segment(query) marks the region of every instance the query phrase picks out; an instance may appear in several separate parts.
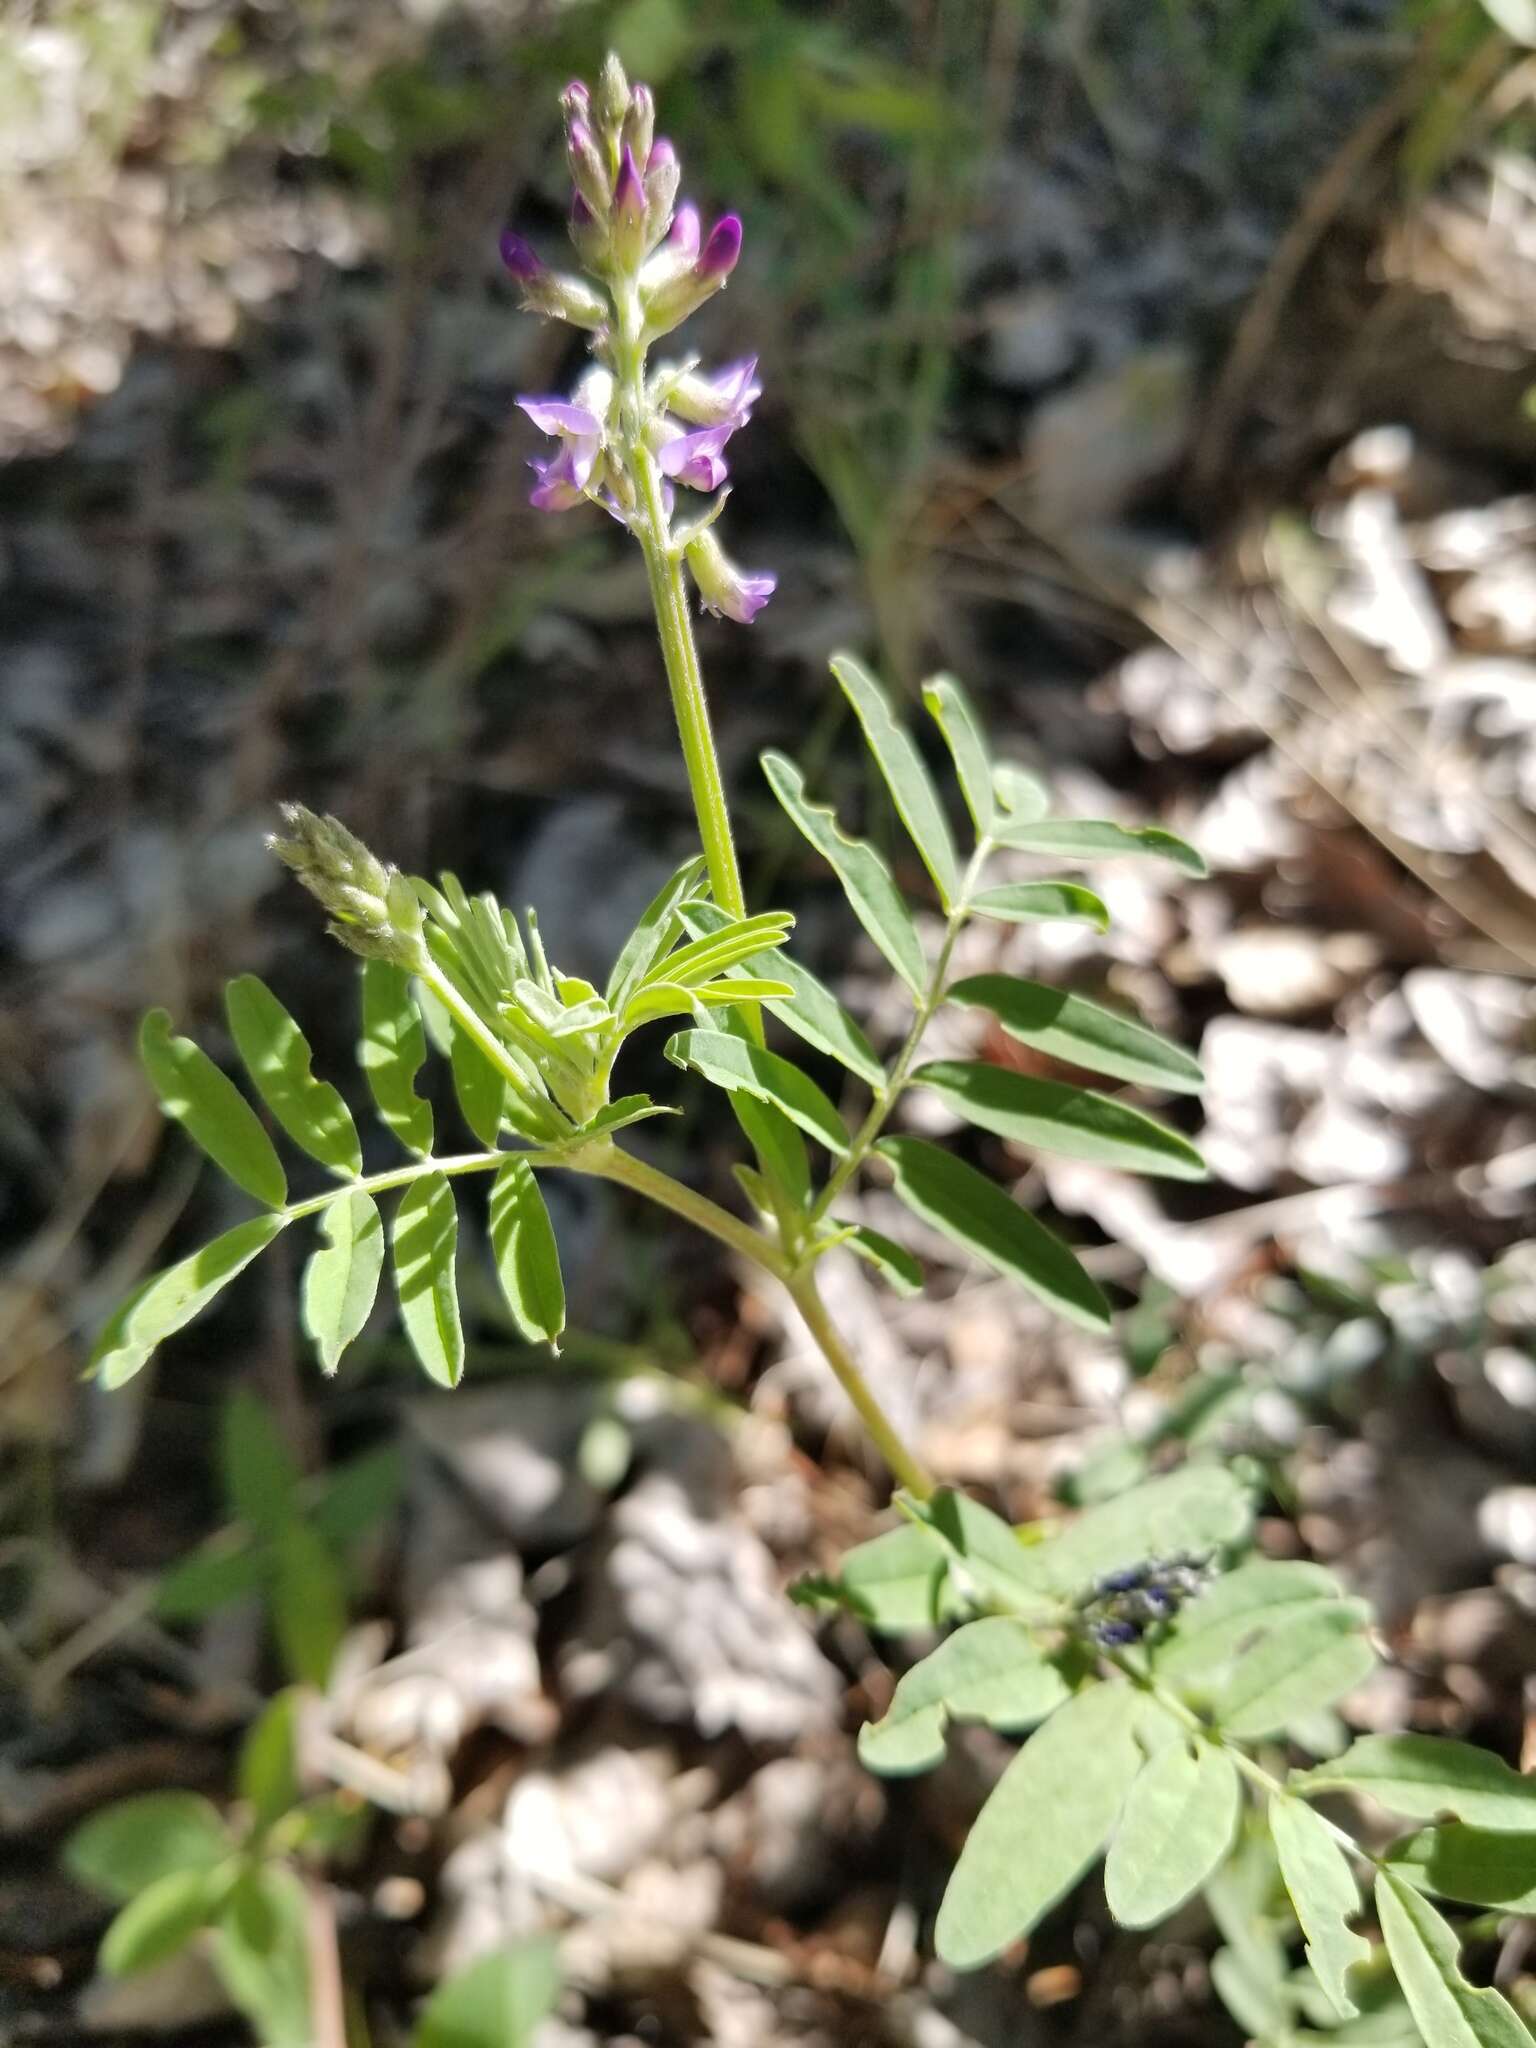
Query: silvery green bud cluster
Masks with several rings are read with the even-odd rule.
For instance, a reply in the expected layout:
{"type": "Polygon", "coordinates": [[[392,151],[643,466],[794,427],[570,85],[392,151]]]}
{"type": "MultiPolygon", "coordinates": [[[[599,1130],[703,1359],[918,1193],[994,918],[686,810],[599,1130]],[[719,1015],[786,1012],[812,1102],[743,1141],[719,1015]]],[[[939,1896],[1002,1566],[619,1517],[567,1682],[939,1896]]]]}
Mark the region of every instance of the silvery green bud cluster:
{"type": "Polygon", "coordinates": [[[267,845],[331,914],[330,933],[361,958],[383,960],[415,972],[426,960],[422,908],[407,877],[379,859],[333,815],[319,815],[294,802],[280,807],[287,834],[269,834],[267,845]]]}

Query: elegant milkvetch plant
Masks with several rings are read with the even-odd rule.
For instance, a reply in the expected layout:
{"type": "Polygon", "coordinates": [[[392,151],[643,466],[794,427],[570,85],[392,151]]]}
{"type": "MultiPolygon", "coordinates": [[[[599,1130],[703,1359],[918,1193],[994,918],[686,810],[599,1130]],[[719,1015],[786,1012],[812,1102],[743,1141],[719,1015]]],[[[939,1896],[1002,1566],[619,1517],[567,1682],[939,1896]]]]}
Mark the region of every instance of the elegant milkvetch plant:
{"type": "Polygon", "coordinates": [[[957,1968],[980,1966],[1030,1930],[1102,1856],[1109,1909],[1127,1927],[1153,1926],[1203,1889],[1225,1938],[1214,1980],[1236,2018],[1265,2044],[1423,2039],[1432,2048],[1504,2047],[1530,2038],[1509,2002],[1463,1977],[1457,1936],[1429,1895],[1505,1913],[1536,1906],[1536,1787],[1485,1751],[1423,1737],[1369,1737],[1344,1750],[1329,1709],[1375,1665],[1366,1609],[1317,1566],[1251,1557],[1252,1488],[1237,1472],[1199,1463],[1139,1485],[1058,1529],[1013,1529],[978,1503],[937,1487],[874,1396],[817,1290],[819,1261],[844,1246],[904,1292],[924,1284],[913,1253],[843,1211],[859,1175],[876,1158],[911,1215],[1081,1327],[1108,1330],[1109,1304],[1074,1252],[992,1179],[941,1146],[889,1126],[908,1090],[927,1090],[964,1121],[1015,1146],[1190,1181],[1205,1167],[1183,1134],[1122,1096],[974,1059],[922,1059],[928,1023],[948,1003],[978,1007],[1025,1049],[1129,1087],[1189,1096],[1202,1079],[1191,1055],[1125,1013],[1011,974],[950,975],[956,941],[969,922],[1109,921],[1101,898],[1072,877],[996,881],[993,856],[1017,850],[1069,865],[1111,854],[1160,858],[1198,876],[1200,856],[1167,831],[1052,816],[1043,786],[992,755],[978,717],[953,677],[927,682],[922,703],[951,762],[968,833],[959,841],[944,794],[880,684],[851,653],[830,664],[943,913],[931,946],[877,848],[847,832],[784,753],[763,755],[764,778],[911,999],[911,1027],[889,1060],[792,950],[788,912],[747,912],[693,635],[691,603],[748,624],[775,585],[734,565],[716,538],[729,443],[759,395],[755,360],[709,373],[690,357],[652,366],[649,350],[725,284],[742,248],[735,215],[703,232],[648,94],[610,58],[597,87],[563,94],[579,275],[554,271],[510,229],[501,250],[528,307],[586,334],[592,359],[570,394],[519,401],[556,450],[535,460],[534,503],[553,512],[597,504],[641,545],[702,843],[648,905],[601,988],[556,966],[538,924],[444,873],[435,884],[393,869],[334,819],[288,805],[272,848],[329,913],[331,933],[361,959],[359,1061],[374,1108],[404,1158],[369,1174],[351,1109],[313,1070],[302,1029],[258,979],[241,975],[225,996],[231,1039],[271,1123],[327,1177],[294,1196],[269,1129],[232,1081],[158,1010],[145,1021],[140,1048],[162,1103],[259,1212],[137,1290],[102,1332],[93,1363],[107,1386],[121,1385],[284,1230],[316,1226],[302,1287],[304,1327],[327,1374],[368,1323],[388,1257],[407,1338],[429,1377],[455,1385],[466,1355],[455,1278],[461,1181],[486,1179],[489,1245],[512,1318],[531,1341],[559,1342],[566,1296],[541,1176],[570,1170],[626,1187],[692,1224],[782,1283],[897,1483],[901,1523],[798,1592],[895,1634],[954,1627],[904,1678],[860,1747],[872,1770],[907,1775],[938,1762],[951,1721],[1029,1735],[967,1838],[935,1924],[937,1952],[957,1968]],[[723,1092],[753,1155],[736,1168],[747,1216],[704,1196],[618,1142],[628,1126],[678,1109],[614,1087],[628,1039],[665,1021],[667,1058],[723,1092]],[[1314,1802],[1352,1792],[1425,1826],[1384,1852],[1369,1851],[1314,1802]],[[851,1125],[811,1073],[767,1040],[770,1024],[841,1068],[867,1101],[851,1125]],[[437,1112],[417,1085],[431,1049],[444,1061],[472,1149],[440,1144],[437,1112]],[[1371,1870],[1380,1950],[1350,1924],[1364,1912],[1355,1867],[1371,1870]],[[1322,1762],[1288,1771],[1285,1757],[1308,1746],[1322,1762]]]}

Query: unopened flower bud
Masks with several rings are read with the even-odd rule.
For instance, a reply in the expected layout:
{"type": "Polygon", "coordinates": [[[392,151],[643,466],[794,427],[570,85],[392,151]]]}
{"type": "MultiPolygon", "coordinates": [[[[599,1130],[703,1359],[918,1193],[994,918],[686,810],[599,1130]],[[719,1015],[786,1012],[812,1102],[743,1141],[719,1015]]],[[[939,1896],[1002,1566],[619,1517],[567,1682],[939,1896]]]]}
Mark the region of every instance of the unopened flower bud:
{"type": "Polygon", "coordinates": [[[630,105],[631,91],[624,69],[616,53],[609,51],[601,69],[595,103],[598,121],[610,132],[617,135],[621,130],[630,105]]]}
{"type": "Polygon", "coordinates": [[[626,270],[634,270],[645,253],[646,200],[643,184],[633,151],[625,145],[614,189],[611,218],[611,241],[615,260],[626,270]]]}
{"type": "Polygon", "coordinates": [[[502,258],[520,284],[523,308],[586,329],[596,330],[606,325],[610,310],[607,299],[584,280],[569,274],[553,272],[540,261],[523,238],[508,231],[502,235],[502,258]]]}
{"type": "Polygon", "coordinates": [[[702,277],[723,283],[734,269],[741,253],[743,231],[740,217],[729,213],[716,222],[700,252],[697,268],[702,277]]]}
{"type": "Polygon", "coordinates": [[[659,136],[653,144],[644,173],[646,204],[646,244],[649,252],[661,241],[672,225],[673,212],[680,181],[680,168],[675,150],[667,138],[659,136]]]}
{"type": "Polygon", "coordinates": [[[590,111],[590,92],[585,82],[574,78],[564,89],[560,97],[560,104],[564,118],[568,123],[577,119],[588,120],[590,111]]]}
{"type": "Polygon", "coordinates": [[[279,807],[288,835],[269,834],[268,846],[331,914],[330,933],[360,957],[384,959],[415,972],[425,960],[420,907],[405,877],[379,860],[333,816],[320,816],[295,803],[279,807]]]}
{"type": "Polygon", "coordinates": [[[598,219],[606,218],[609,205],[610,176],[603,152],[587,121],[579,117],[572,120],[567,131],[567,153],[570,170],[576,189],[598,219]]]}
{"type": "Polygon", "coordinates": [[[596,219],[581,193],[577,191],[574,195],[568,223],[568,236],[579,258],[588,268],[595,268],[607,251],[609,238],[607,228],[596,219]]]}
{"type": "Polygon", "coordinates": [[[628,108],[623,120],[621,135],[622,143],[631,150],[638,165],[647,166],[653,143],[655,116],[655,102],[650,88],[642,83],[634,86],[630,91],[628,108]]]}
{"type": "Polygon", "coordinates": [[[533,283],[544,273],[546,266],[526,238],[509,227],[501,232],[499,244],[502,261],[510,273],[525,285],[533,283]]]}
{"type": "Polygon", "coordinates": [[[729,214],[716,223],[694,261],[683,269],[668,261],[685,216],[692,213],[691,232],[697,234],[697,217],[691,208],[680,208],[672,234],[641,272],[641,283],[645,296],[646,331],[652,339],[667,334],[723,287],[739,256],[743,237],[739,217],[729,214]]]}
{"type": "Polygon", "coordinates": [[[705,609],[741,623],[749,623],[776,590],[776,577],[769,573],[744,572],[729,560],[712,531],[705,530],[687,544],[686,557],[705,609]]]}

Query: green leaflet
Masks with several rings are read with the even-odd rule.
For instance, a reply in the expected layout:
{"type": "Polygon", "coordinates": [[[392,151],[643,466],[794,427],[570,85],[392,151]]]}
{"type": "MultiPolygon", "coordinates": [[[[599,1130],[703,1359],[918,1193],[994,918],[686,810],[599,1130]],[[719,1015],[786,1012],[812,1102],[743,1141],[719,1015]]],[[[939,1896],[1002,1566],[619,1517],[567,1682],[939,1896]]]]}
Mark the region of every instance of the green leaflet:
{"type": "Polygon", "coordinates": [[[707,866],[701,854],[684,862],[664,883],[625,942],[613,966],[603,994],[614,1014],[622,1013],[628,998],[674,941],[680,929],[675,915],[680,903],[693,893],[707,866]]]}
{"type": "Polygon", "coordinates": [[[1196,1463],[1142,1484],[1127,1493],[1089,1509],[1040,1542],[1019,1546],[1019,1573],[1036,1592],[1067,1598],[1080,1594],[1101,1577],[1151,1556],[1210,1556],[1246,1539],[1252,1520],[1251,1492],[1232,1472],[1222,1466],[1196,1463]]]}
{"type": "Polygon", "coordinates": [[[297,1762],[298,1725],[303,1695],[297,1688],[289,1688],[273,1697],[251,1725],[241,1745],[237,1765],[238,1795],[250,1809],[253,1824],[258,1830],[266,1828],[297,1803],[302,1795],[297,1762]]]}
{"type": "Polygon", "coordinates": [[[450,1024],[450,1066],[456,1099],[468,1128],[487,1150],[496,1150],[506,1109],[507,1084],[505,1078],[456,1018],[450,1024]]]}
{"type": "Polygon", "coordinates": [[[898,813],[933,880],[947,912],[960,892],[960,870],[953,839],[934,785],[912,739],[894,717],[886,693],[864,667],[850,654],[832,655],[830,667],[854,711],[898,813]]]}
{"type": "Polygon", "coordinates": [[[1265,1636],[1255,1649],[1237,1662],[1228,1680],[1211,1703],[1215,1721],[1229,1736],[1247,1741],[1278,1734],[1307,1715],[1325,1707],[1364,1680],[1375,1666],[1376,1655],[1363,1631],[1370,1611],[1363,1601],[1340,1601],[1303,1611],[1265,1636]]]}
{"type": "Polygon", "coordinates": [[[144,1366],[162,1341],[192,1321],[277,1235],[288,1219],[271,1213],[238,1225],[185,1259],[153,1277],[119,1306],[101,1333],[88,1366],[108,1391],[121,1387],[144,1366]]]}
{"type": "Polygon", "coordinates": [[[859,1225],[852,1229],[846,1241],[849,1249],[877,1269],[897,1294],[910,1298],[921,1292],[923,1284],[922,1268],[912,1254],[881,1233],[867,1226],[859,1225]]]}
{"type": "Polygon", "coordinates": [[[1010,763],[1001,763],[993,771],[994,793],[1003,814],[997,821],[993,836],[1001,843],[1008,843],[1007,835],[1012,828],[1044,817],[1049,807],[1049,800],[1044,786],[1032,775],[1010,763]]]}
{"type": "MultiPolygon", "coordinates": [[[[1341,1584],[1321,1567],[1302,1561],[1272,1561],[1258,1558],[1217,1579],[1181,1611],[1168,1634],[1154,1651],[1154,1666],[1159,1682],[1205,1698],[1225,1681],[1236,1658],[1252,1650],[1273,1628],[1288,1625],[1295,1615],[1342,1599],[1341,1584]]],[[[1220,1468],[1189,1467],[1189,1471],[1220,1468]]]]}
{"type": "Polygon", "coordinates": [[[1461,1973],[1457,1935],[1426,1898],[1387,1870],[1381,1871],[1375,1885],[1375,1905],[1391,1962],[1426,2048],[1530,2048],[1531,2035],[1508,2003],[1497,1990],[1474,1988],[1461,1973]]]}
{"type": "Polygon", "coordinates": [[[1462,1742],[1430,1736],[1406,1734],[1362,1737],[1341,1754],[1290,1780],[1292,1791],[1308,1797],[1341,1789],[1366,1793],[1390,1810],[1410,1818],[1429,1821],[1448,1813],[1471,1825],[1497,1831],[1536,1832],[1536,1776],[1519,1774],[1493,1753],[1462,1742]]]}
{"type": "Polygon", "coordinates": [[[998,974],[983,974],[964,979],[947,988],[945,1000],[986,1008],[1010,1036],[1050,1057],[1130,1082],[1182,1093],[1199,1091],[1203,1078],[1199,1064],[1189,1053],[1133,1019],[1082,998],[1035,981],[998,974]]]}
{"type": "Polygon", "coordinates": [[[1178,1736],[1152,1754],[1132,1784],[1106,1857],[1106,1899],[1112,1916],[1124,1927],[1145,1928],[1163,1921],[1196,1892],[1231,1850],[1241,1811],[1241,1789],[1235,1765],[1220,1748],[1198,1741],[1192,1751],[1186,1740],[1178,1736]]]}
{"type": "Polygon", "coordinates": [[[553,1940],[537,1936],[497,1949],[438,1987],[426,2004],[413,2039],[413,2048],[533,2048],[537,2029],[552,2010],[561,1987],[557,1949],[553,1940]]]}
{"type": "Polygon", "coordinates": [[[219,1917],[214,1947],[215,1967],[232,2001],[245,2016],[264,2048],[315,2048],[309,1981],[307,1897],[303,1883],[292,1869],[270,1863],[247,1872],[233,1889],[219,1917]]]}
{"type": "Polygon", "coordinates": [[[1014,821],[1000,826],[994,836],[1013,848],[1055,857],[1086,859],[1123,855],[1150,855],[1168,860],[1193,877],[1202,877],[1209,871],[1202,856],[1178,836],[1156,827],[1127,828],[1107,821],[1079,820],[1014,821]]]}
{"type": "Polygon", "coordinates": [[[233,1874],[227,1869],[190,1868],[169,1872],[148,1885],[126,1904],[111,1923],[101,1943],[97,1962],[108,1976],[125,1976],[145,1970],[175,1954],[218,1913],[233,1874]]]}
{"type": "Polygon", "coordinates": [[[967,1838],[949,1882],[936,1922],[935,1945],[940,1959],[958,1970],[978,1968],[1032,1929],[1090,1868],[1102,1852],[1144,1756],[1134,1736],[1141,1698],[1128,1684],[1093,1684],[1061,1706],[1029,1741],[1003,1774],[967,1838]]]}
{"type": "Polygon", "coordinates": [[[666,1057],[676,1065],[694,1070],[715,1085],[771,1105],[836,1155],[847,1154],[849,1136],[834,1106],[815,1082],[782,1057],[730,1033],[694,1029],[675,1034],[666,1045],[666,1057]]]}
{"type": "Polygon", "coordinates": [[[1021,923],[1051,920],[1085,921],[1104,932],[1109,926],[1109,913],[1101,898],[1083,886],[1065,882],[1051,881],[1034,883],[1011,883],[984,890],[968,900],[970,911],[1002,922],[1021,923]]]}
{"type": "Polygon", "coordinates": [[[978,1501],[953,1489],[941,1488],[926,1502],[906,1501],[906,1510],[951,1561],[951,1572],[962,1587],[974,1588],[1027,1618],[1051,1618],[1056,1602],[1042,1587],[1033,1570],[1034,1551],[1011,1526],[978,1501]]]}
{"type": "Polygon", "coordinates": [[[672,1106],[655,1104],[644,1094],[631,1094],[613,1101],[582,1125],[576,1135],[584,1139],[609,1136],[630,1125],[660,1115],[677,1115],[682,1113],[672,1106]]]}
{"type": "Polygon", "coordinates": [[[836,1582],[802,1585],[799,1597],[804,1601],[830,1597],[849,1610],[875,1632],[897,1634],[935,1627],[956,1610],[943,1554],[926,1529],[905,1523],[854,1547],[844,1555],[836,1582]]]}
{"type": "Polygon", "coordinates": [[[409,976],[401,969],[380,960],[366,960],[362,972],[362,1033],[358,1056],[381,1119],[399,1142],[421,1157],[430,1156],[433,1143],[432,1107],[416,1095],[413,1081],[426,1060],[426,1043],[420,1016],[411,997],[409,976]]]}
{"type": "Polygon", "coordinates": [[[834,870],[855,914],[874,943],[914,995],[922,999],[926,980],[926,968],[919,939],[909,911],[884,861],[869,844],[842,834],[830,807],[812,805],[804,796],[804,780],[798,768],[784,755],[770,751],[762,756],[762,767],[778,801],[807,840],[834,870]]]}
{"type": "Polygon", "coordinates": [[[139,1040],[141,1058],[165,1114],[181,1123],[196,1143],[231,1180],[269,1208],[281,1210],[287,1199],[286,1176],[277,1154],[258,1117],[235,1086],[190,1039],[172,1035],[170,1015],[163,1009],[152,1010],[144,1017],[139,1040]]]}
{"type": "Polygon", "coordinates": [[[246,1387],[237,1387],[225,1404],[220,1425],[220,1469],[225,1496],[237,1519],[264,1537],[275,1538],[299,1511],[300,1471],[269,1406],[246,1387]]]}
{"type": "MultiPolygon", "coordinates": [[[[774,1017],[808,1043],[842,1064],[876,1091],[885,1086],[885,1070],[862,1030],[833,994],[816,976],[783,950],[748,958],[731,971],[736,977],[768,973],[789,985],[790,997],[764,1003],[774,1017]]],[[[730,921],[716,905],[696,902],[687,906],[685,917],[689,929],[720,930],[730,921]]]]}
{"type": "Polygon", "coordinates": [[[274,1547],[275,1571],[270,1588],[274,1633],[290,1680],[323,1690],[329,1681],[332,1665],[346,1631],[348,1617],[346,1591],[339,1560],[310,1523],[293,1519],[278,1533],[274,1547]]]}
{"type": "Polygon", "coordinates": [[[228,983],[225,992],[226,1013],[234,1043],[257,1091],[279,1125],[302,1150],[340,1176],[356,1178],[362,1172],[362,1154],[356,1127],[345,1101],[334,1087],[312,1076],[312,1050],[296,1021],[259,978],[247,973],[228,983]]]}
{"type": "Polygon", "coordinates": [[[695,911],[703,913],[699,920],[701,935],[664,956],[646,979],[692,989],[745,962],[761,956],[765,973],[776,971],[775,951],[784,944],[795,920],[789,912],[771,912],[744,919],[726,918],[718,924],[707,914],[717,907],[706,902],[681,905],[680,916],[686,928],[693,929],[695,911]]]}
{"type": "Polygon", "coordinates": [[[979,721],[962,686],[949,674],[939,674],[929,679],[922,688],[923,703],[937,725],[952,755],[958,780],[979,839],[989,835],[995,812],[991,764],[986,741],[979,721]]]}
{"type": "Polygon", "coordinates": [[[344,1351],[364,1329],[374,1304],[384,1257],[383,1223],[373,1196],[360,1191],[338,1195],[321,1213],[317,1221],[325,1243],[312,1254],[304,1273],[301,1312],[304,1331],[316,1348],[323,1372],[334,1375],[344,1351]]]}
{"type": "Polygon", "coordinates": [[[395,1280],[403,1323],[412,1349],[429,1377],[446,1386],[455,1386],[461,1377],[464,1359],[464,1341],[460,1322],[455,1269],[457,1214],[452,1190],[446,1177],[434,1171],[409,1185],[397,1208],[392,1235],[395,1280]]]}
{"type": "Polygon", "coordinates": [[[1402,1879],[1447,1898],[1472,1905],[1523,1914],[1536,1914],[1536,1833],[1512,1833],[1451,1822],[1424,1829],[1390,1847],[1387,1858],[1402,1879]]]}
{"type": "Polygon", "coordinates": [[[1371,1957],[1371,1942],[1351,1931],[1347,1923],[1360,1913],[1359,1891],[1347,1857],[1321,1819],[1302,1803],[1290,1798],[1272,1798],[1268,1807],[1268,1819],[1283,1878],[1307,1944],[1307,1959],[1339,2019],[1352,2019],[1359,2009],[1348,1988],[1348,1971],[1371,1957]]]}
{"type": "Polygon", "coordinates": [[[556,1348],[565,1323],[565,1298],[556,1240],[544,1199],[529,1162],[514,1154],[499,1168],[489,1196],[489,1234],[503,1293],[520,1332],[529,1343],[546,1342],[556,1348]]]}
{"type": "Polygon", "coordinates": [[[912,1081],[933,1088],[956,1113],[989,1132],[1040,1150],[1132,1171],[1188,1180],[1205,1179],[1207,1171],[1198,1151],[1181,1135],[1142,1112],[1094,1092],[1028,1076],[982,1061],[933,1061],[916,1069],[912,1081]]]}
{"type": "Polygon", "coordinates": [[[1059,1313],[1087,1328],[1103,1330],[1110,1327],[1110,1310],[1101,1292],[1065,1244],[983,1175],[928,1141],[910,1137],[881,1138],[874,1149],[892,1166],[897,1194],[918,1217],[994,1268],[1018,1281],[1059,1313]]]}
{"type": "Polygon", "coordinates": [[[64,1845],[62,1860],[71,1877],[116,1902],[126,1902],[162,1878],[182,1870],[213,1870],[231,1854],[231,1839],[216,1808],[204,1797],[182,1789],[142,1794],[116,1801],[95,1812],[75,1829],[64,1845]]]}
{"type": "Polygon", "coordinates": [[[944,1756],[946,1724],[952,1719],[975,1720],[1004,1732],[1017,1732],[1044,1719],[1069,1697],[1069,1690],[1055,1666],[1044,1659],[1023,1622],[995,1615],[962,1626],[900,1680],[886,1716],[860,1730],[859,1755],[867,1769],[887,1775],[910,1775],[930,1769],[944,1756]]]}

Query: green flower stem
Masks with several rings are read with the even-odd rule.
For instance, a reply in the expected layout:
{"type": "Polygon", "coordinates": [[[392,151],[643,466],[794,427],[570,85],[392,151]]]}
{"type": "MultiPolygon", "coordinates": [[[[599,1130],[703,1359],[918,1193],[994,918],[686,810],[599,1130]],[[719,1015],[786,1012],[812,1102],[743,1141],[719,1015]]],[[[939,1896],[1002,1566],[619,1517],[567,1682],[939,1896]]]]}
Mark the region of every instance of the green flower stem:
{"type": "Polygon", "coordinates": [[[828,1179],[810,1211],[811,1224],[819,1222],[861,1168],[905,1087],[928,1024],[943,1001],[953,948],[969,914],[969,898],[993,844],[983,838],[968,865],[958,896],[950,911],[940,949],[910,1029],[881,1090],[876,1095],[846,1154],[828,1179]]]}
{"type": "Polygon", "coordinates": [[[935,1483],[906,1445],[878,1402],[827,1313],[810,1270],[785,1284],[820,1350],[893,1475],[908,1493],[920,1501],[932,1498],[935,1483]]]}

